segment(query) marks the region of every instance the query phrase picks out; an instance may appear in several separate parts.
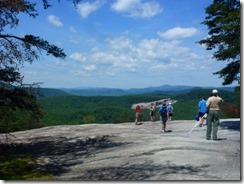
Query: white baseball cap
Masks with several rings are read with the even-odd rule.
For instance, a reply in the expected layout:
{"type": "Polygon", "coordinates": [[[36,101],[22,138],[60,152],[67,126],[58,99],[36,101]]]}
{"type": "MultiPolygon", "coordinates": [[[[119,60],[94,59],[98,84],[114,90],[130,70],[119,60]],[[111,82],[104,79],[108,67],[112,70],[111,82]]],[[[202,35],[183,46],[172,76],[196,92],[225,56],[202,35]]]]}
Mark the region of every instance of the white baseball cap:
{"type": "Polygon", "coordinates": [[[217,94],[218,92],[215,88],[212,92],[213,94],[217,94]]]}

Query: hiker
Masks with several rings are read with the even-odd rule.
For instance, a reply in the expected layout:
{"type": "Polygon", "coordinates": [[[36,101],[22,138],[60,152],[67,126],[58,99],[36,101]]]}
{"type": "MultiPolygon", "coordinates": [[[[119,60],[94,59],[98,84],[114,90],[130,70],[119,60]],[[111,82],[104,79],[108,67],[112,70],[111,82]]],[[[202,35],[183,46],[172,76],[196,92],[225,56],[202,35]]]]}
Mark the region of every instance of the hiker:
{"type": "Polygon", "coordinates": [[[204,122],[204,116],[207,110],[206,107],[206,102],[205,97],[201,97],[203,98],[199,101],[198,106],[198,115],[200,123],[199,125],[201,128],[204,122]]]}
{"type": "Polygon", "coordinates": [[[173,108],[170,102],[169,105],[167,107],[167,115],[168,121],[171,121],[172,120],[173,112],[173,108]]]}
{"type": "Polygon", "coordinates": [[[212,134],[212,138],[213,140],[217,140],[217,134],[219,122],[220,110],[220,104],[223,103],[223,99],[222,98],[218,96],[218,92],[215,88],[212,92],[212,96],[208,98],[207,103],[206,101],[207,113],[207,124],[206,139],[209,140],[211,139],[211,132],[212,134]]]}
{"type": "Polygon", "coordinates": [[[155,119],[155,115],[156,107],[153,102],[152,104],[151,102],[150,113],[151,121],[154,121],[155,119]]]}
{"type": "Polygon", "coordinates": [[[138,125],[139,123],[139,121],[141,113],[141,109],[139,105],[137,105],[135,109],[136,114],[135,115],[135,125],[138,125]]]}
{"type": "Polygon", "coordinates": [[[167,115],[167,109],[165,101],[159,109],[158,112],[160,115],[160,122],[162,125],[162,133],[166,133],[166,129],[167,115]]]}

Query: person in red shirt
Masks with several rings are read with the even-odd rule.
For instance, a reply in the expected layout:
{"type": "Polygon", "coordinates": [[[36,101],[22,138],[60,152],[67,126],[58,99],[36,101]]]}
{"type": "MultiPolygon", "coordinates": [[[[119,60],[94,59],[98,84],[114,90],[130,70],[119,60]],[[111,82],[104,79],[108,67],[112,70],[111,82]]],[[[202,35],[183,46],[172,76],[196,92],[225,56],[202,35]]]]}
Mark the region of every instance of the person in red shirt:
{"type": "Polygon", "coordinates": [[[139,120],[141,111],[141,109],[139,105],[137,105],[135,109],[136,114],[135,117],[135,124],[138,125],[139,124],[139,120]]]}

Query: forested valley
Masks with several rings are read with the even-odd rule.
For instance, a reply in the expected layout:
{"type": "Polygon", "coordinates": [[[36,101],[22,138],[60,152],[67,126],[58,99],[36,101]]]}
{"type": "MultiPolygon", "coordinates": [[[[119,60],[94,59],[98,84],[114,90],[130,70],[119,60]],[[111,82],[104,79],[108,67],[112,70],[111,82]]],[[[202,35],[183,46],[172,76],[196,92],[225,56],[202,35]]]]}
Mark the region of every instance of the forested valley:
{"type": "MultiPolygon", "coordinates": [[[[194,89],[187,92],[179,94],[170,95],[168,91],[167,93],[161,92],[157,92],[149,94],[130,95],[118,96],[72,96],[74,95],[40,97],[38,100],[42,114],[41,122],[36,123],[29,112],[13,111],[11,117],[8,122],[1,127],[8,127],[8,132],[37,128],[45,126],[64,125],[75,125],[93,123],[103,124],[112,123],[134,122],[135,114],[135,110],[131,108],[131,105],[136,103],[157,101],[157,100],[169,98],[173,100],[177,100],[177,102],[173,104],[174,110],[173,120],[192,120],[198,109],[198,102],[204,95],[207,99],[210,95],[211,90],[207,89],[194,89]]],[[[240,113],[238,109],[238,96],[234,91],[220,90],[220,96],[226,101],[222,108],[221,114],[221,118],[231,118],[240,117],[240,113]]],[[[150,121],[149,109],[143,109],[142,112],[141,121],[150,121]]],[[[157,116],[157,120],[159,120],[159,116],[157,116]]]]}

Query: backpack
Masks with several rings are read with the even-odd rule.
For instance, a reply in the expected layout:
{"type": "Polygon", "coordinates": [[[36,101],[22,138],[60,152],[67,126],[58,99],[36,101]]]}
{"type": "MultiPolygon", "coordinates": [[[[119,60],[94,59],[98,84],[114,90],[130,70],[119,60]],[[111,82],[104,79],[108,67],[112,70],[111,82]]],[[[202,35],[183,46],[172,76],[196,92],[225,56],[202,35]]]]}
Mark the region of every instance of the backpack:
{"type": "Polygon", "coordinates": [[[159,112],[162,117],[167,117],[167,111],[166,107],[162,107],[160,111],[161,112],[159,112]]]}
{"type": "Polygon", "coordinates": [[[194,119],[195,117],[195,120],[199,121],[199,114],[197,114],[199,113],[195,114],[194,119]]]}

